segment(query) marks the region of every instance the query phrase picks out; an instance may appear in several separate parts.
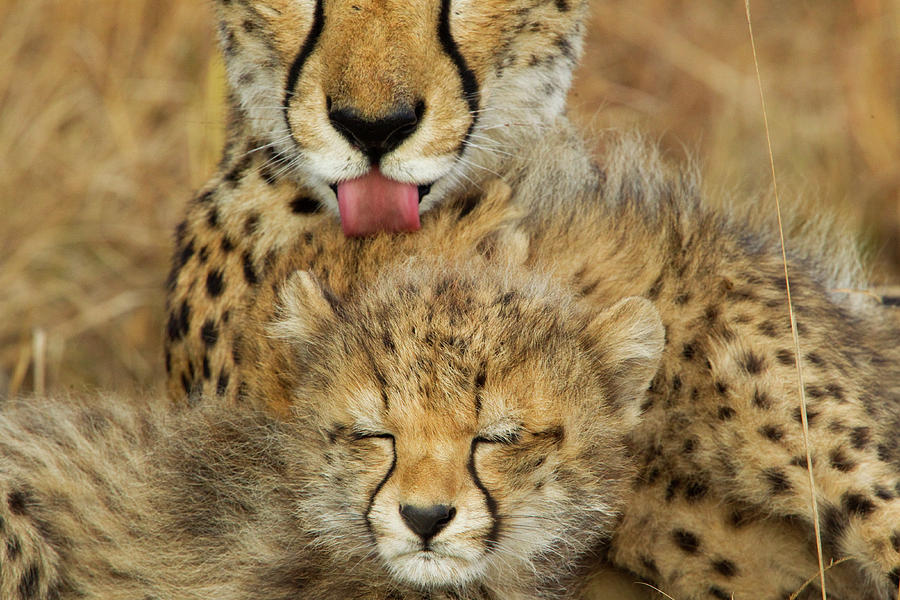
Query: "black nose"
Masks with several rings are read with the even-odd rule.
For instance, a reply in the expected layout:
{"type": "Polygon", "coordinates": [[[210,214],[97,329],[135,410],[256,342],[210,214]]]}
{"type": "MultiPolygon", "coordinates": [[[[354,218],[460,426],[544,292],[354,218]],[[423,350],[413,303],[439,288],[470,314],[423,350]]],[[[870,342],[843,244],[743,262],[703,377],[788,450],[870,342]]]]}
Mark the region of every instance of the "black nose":
{"type": "Polygon", "coordinates": [[[383,118],[375,120],[366,119],[353,109],[338,109],[329,112],[330,121],[337,131],[353,145],[366,154],[373,163],[377,163],[383,155],[393,150],[414,133],[417,128],[425,110],[424,102],[419,102],[415,107],[408,105],[383,118]]]}
{"type": "Polygon", "coordinates": [[[431,539],[453,519],[456,513],[456,509],[447,505],[435,505],[428,507],[419,507],[408,505],[400,505],[400,514],[410,529],[425,541],[431,539]]]}

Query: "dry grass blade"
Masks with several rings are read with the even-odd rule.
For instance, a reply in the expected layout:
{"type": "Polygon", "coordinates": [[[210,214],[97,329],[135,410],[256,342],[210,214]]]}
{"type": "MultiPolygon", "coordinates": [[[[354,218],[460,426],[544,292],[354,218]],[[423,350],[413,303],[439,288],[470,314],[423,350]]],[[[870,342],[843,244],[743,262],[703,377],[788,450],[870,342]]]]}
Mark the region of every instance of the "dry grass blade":
{"type": "MultiPolygon", "coordinates": [[[[802,592],[817,579],[821,577],[821,573],[817,573],[809,578],[798,590],[791,594],[788,600],[797,600],[802,592]]],[[[843,558],[837,561],[833,561],[825,568],[825,572],[833,567],[850,560],[849,558],[843,558]]]]}
{"type": "Polygon", "coordinates": [[[764,93],[752,24],[750,0],[745,0],[746,15],[759,91],[768,148],[782,255],[788,308],[794,346],[804,443],[814,525],[822,599],[827,600],[824,562],[815,481],[813,473],[809,442],[809,425],[803,375],[800,343],[797,325],[793,307],[783,223],[773,150],[764,93]]]}
{"type": "Polygon", "coordinates": [[[658,588],[648,583],[644,582],[635,582],[635,584],[647,587],[663,596],[669,600],[676,600],[672,597],[658,588]]]}

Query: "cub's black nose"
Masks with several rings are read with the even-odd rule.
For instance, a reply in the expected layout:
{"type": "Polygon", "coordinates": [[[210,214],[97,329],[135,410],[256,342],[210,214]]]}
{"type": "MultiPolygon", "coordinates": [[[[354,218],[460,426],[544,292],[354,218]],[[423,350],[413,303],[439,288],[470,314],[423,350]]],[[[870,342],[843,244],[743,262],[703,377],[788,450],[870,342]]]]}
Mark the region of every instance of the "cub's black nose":
{"type": "Polygon", "coordinates": [[[435,505],[428,507],[418,507],[410,505],[400,505],[400,513],[409,528],[426,542],[437,535],[454,517],[457,509],[447,505],[435,505]]]}
{"type": "Polygon", "coordinates": [[[329,111],[329,117],[332,125],[343,137],[369,157],[373,164],[377,164],[381,157],[396,148],[415,132],[424,113],[424,102],[420,103],[414,107],[410,105],[401,107],[391,114],[376,120],[365,119],[357,110],[345,108],[329,111]]]}

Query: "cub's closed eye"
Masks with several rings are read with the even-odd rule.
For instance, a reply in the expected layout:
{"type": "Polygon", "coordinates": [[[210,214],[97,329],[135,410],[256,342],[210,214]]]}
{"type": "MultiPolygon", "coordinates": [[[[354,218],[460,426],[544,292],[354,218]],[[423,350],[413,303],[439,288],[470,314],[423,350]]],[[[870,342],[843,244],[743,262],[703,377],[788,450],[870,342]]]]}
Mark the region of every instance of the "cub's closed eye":
{"type": "Polygon", "coordinates": [[[353,431],[350,436],[352,440],[356,441],[368,439],[382,439],[393,440],[394,436],[391,434],[382,432],[360,431],[353,431]]]}
{"type": "Polygon", "coordinates": [[[511,431],[507,432],[486,434],[476,437],[474,441],[477,443],[493,444],[512,445],[519,443],[522,436],[521,431],[511,431]]]}

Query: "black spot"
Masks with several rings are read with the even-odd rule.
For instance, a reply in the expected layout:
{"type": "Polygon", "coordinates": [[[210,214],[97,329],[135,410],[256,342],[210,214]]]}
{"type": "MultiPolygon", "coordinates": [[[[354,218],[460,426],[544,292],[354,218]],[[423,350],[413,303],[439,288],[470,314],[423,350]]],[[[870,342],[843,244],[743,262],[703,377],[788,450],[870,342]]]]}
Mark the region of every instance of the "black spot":
{"type": "Polygon", "coordinates": [[[202,327],[201,332],[201,337],[207,347],[213,346],[217,343],[219,336],[219,330],[217,324],[209,318],[202,327]]]}
{"type": "Polygon", "coordinates": [[[892,570],[889,574],[889,578],[893,587],[896,588],[900,587],[900,566],[892,570]]]}
{"type": "Polygon", "coordinates": [[[196,198],[194,202],[201,204],[205,204],[210,202],[214,199],[215,190],[209,190],[196,198]]]}
{"type": "Polygon", "coordinates": [[[771,441],[776,442],[780,441],[783,438],[784,434],[783,430],[777,425],[765,425],[758,430],[761,435],[771,441]]]}
{"type": "Polygon", "coordinates": [[[226,55],[232,56],[238,52],[240,45],[235,34],[233,30],[228,29],[225,38],[223,46],[223,50],[226,55]]]}
{"type": "Polygon", "coordinates": [[[760,333],[767,337],[772,338],[778,337],[778,329],[776,325],[771,321],[765,321],[760,323],[757,327],[760,333]]]}
{"type": "Polygon", "coordinates": [[[718,418],[724,421],[731,420],[736,414],[736,410],[728,406],[720,406],[718,410],[718,418]]]}
{"type": "Polygon", "coordinates": [[[861,494],[847,492],[842,497],[842,505],[846,513],[851,516],[857,516],[863,518],[867,517],[875,510],[876,506],[872,500],[861,494]]]}
{"type": "Polygon", "coordinates": [[[382,335],[382,342],[384,347],[388,352],[392,353],[396,353],[396,347],[394,342],[389,332],[385,331],[382,335]]]}
{"type": "Polygon", "coordinates": [[[763,409],[767,409],[771,408],[772,404],[771,400],[766,393],[758,389],[756,389],[754,393],[753,402],[756,407],[763,409]]]}
{"type": "Polygon", "coordinates": [[[704,314],[704,318],[708,323],[713,324],[719,318],[720,312],[720,307],[713,305],[709,305],[706,309],[704,314]]]}
{"type": "MultiPolygon", "coordinates": [[[[807,407],[806,413],[808,425],[812,427],[819,413],[813,410],[808,406],[807,407]]],[[[798,407],[793,410],[793,417],[795,421],[802,424],[802,412],[800,407],[798,407]]]]}
{"type": "Polygon", "coordinates": [[[227,236],[223,236],[221,243],[221,247],[224,253],[227,254],[233,251],[235,246],[233,241],[227,236]]]}
{"type": "MultiPolygon", "coordinates": [[[[272,169],[273,163],[273,158],[268,159],[263,161],[261,165],[258,168],[258,172],[262,180],[269,186],[275,186],[278,182],[278,178],[272,169]]],[[[274,154],[270,152],[268,155],[274,157],[274,154]]]]}
{"type": "Polygon", "coordinates": [[[223,370],[219,375],[217,381],[217,395],[224,396],[227,390],[229,382],[230,377],[228,373],[223,370]]]}
{"type": "Polygon", "coordinates": [[[690,300],[692,296],[688,293],[682,293],[678,295],[674,298],[675,304],[680,305],[686,305],[690,300]]]}
{"type": "Polygon", "coordinates": [[[687,360],[692,360],[696,353],[695,343],[688,343],[683,346],[682,351],[682,356],[687,360]]]}
{"type": "Polygon", "coordinates": [[[559,12],[567,12],[571,9],[567,0],[556,0],[555,3],[556,7],[559,12]]]}
{"type": "Polygon", "coordinates": [[[826,506],[822,512],[823,542],[829,547],[836,547],[849,524],[849,521],[846,514],[842,513],[836,506],[826,506]]]}
{"type": "Polygon", "coordinates": [[[249,215],[246,219],[244,225],[244,232],[247,236],[251,236],[257,233],[259,225],[260,219],[259,213],[254,212],[249,215]]]}
{"type": "Polygon", "coordinates": [[[830,452],[829,458],[831,466],[835,469],[842,472],[848,472],[852,471],[857,467],[857,463],[853,461],[840,449],[835,449],[830,452]]]}
{"type": "Polygon", "coordinates": [[[233,167],[225,176],[225,181],[232,186],[236,185],[243,177],[245,172],[250,166],[254,158],[252,153],[246,153],[243,158],[236,163],[233,167]]]}
{"type": "Polygon", "coordinates": [[[726,577],[732,577],[736,575],[738,571],[737,567],[734,562],[726,559],[721,559],[713,562],[713,568],[720,574],[726,577]]]}
{"type": "Polygon", "coordinates": [[[252,257],[249,251],[245,251],[242,256],[243,271],[246,282],[250,285],[253,286],[257,285],[259,281],[258,276],[255,270],[252,257]]]}
{"type": "Polygon", "coordinates": [[[554,41],[555,46],[560,50],[563,56],[567,58],[570,62],[574,62],[576,58],[575,54],[574,49],[569,39],[561,36],[554,41]]]}
{"type": "Polygon", "coordinates": [[[858,450],[864,450],[869,444],[871,439],[870,430],[868,427],[855,427],[850,434],[850,440],[853,447],[858,450]]]}
{"type": "Polygon", "coordinates": [[[716,390],[719,395],[726,395],[728,391],[728,386],[726,383],[719,381],[718,380],[715,384],[716,390]]]}
{"type": "Polygon", "coordinates": [[[776,495],[784,494],[789,492],[792,490],[792,486],[785,472],[779,468],[771,468],[763,470],[762,474],[769,486],[771,492],[776,495]]]}
{"type": "Polygon", "coordinates": [[[217,206],[210,206],[207,216],[207,223],[210,228],[216,229],[219,224],[219,214],[217,206]]]}
{"type": "Polygon", "coordinates": [[[459,211],[458,215],[458,219],[462,219],[470,214],[480,203],[480,198],[474,195],[467,195],[460,199],[455,205],[459,211]]]}
{"type": "Polygon", "coordinates": [[[206,287],[208,294],[211,298],[217,298],[224,292],[224,280],[222,270],[214,270],[209,272],[206,281],[206,287]]]}
{"type": "Polygon", "coordinates": [[[890,538],[891,543],[893,548],[894,548],[895,552],[900,552],[900,530],[895,530],[892,534],[890,538]]]}
{"type": "Polygon", "coordinates": [[[806,456],[795,456],[790,460],[789,465],[802,468],[807,469],[807,460],[806,456]]]}
{"type": "Polygon", "coordinates": [[[291,200],[290,205],[291,211],[295,214],[313,214],[319,211],[320,204],[314,199],[305,195],[300,195],[291,200]]]}
{"type": "Polygon", "coordinates": [[[207,246],[203,246],[200,250],[198,255],[201,263],[206,264],[209,258],[209,250],[207,246]]]}
{"type": "Polygon", "coordinates": [[[698,481],[690,481],[687,485],[685,491],[685,499],[690,502],[695,502],[705,497],[708,492],[708,487],[705,483],[698,481]]]}
{"type": "Polygon", "coordinates": [[[167,335],[171,341],[177,341],[186,335],[189,329],[190,324],[191,310],[189,303],[185,300],[181,305],[177,315],[173,312],[170,316],[167,325],[167,335]]]}
{"type": "Polygon", "coordinates": [[[811,352],[806,355],[806,358],[809,362],[818,367],[821,367],[825,365],[825,361],[817,353],[811,352]]]}
{"type": "Polygon", "coordinates": [[[28,508],[31,503],[31,498],[27,491],[21,490],[10,492],[7,498],[8,507],[11,513],[17,515],[26,515],[28,511],[28,508]]]}
{"type": "Polygon", "coordinates": [[[33,563],[24,573],[19,582],[18,589],[19,597],[23,600],[28,600],[37,597],[39,589],[39,566],[33,563]]]}
{"type": "Polygon", "coordinates": [[[6,551],[7,559],[11,562],[16,560],[20,556],[21,552],[21,543],[18,537],[12,534],[6,541],[6,551]]]}
{"type": "Polygon", "coordinates": [[[166,333],[169,341],[173,342],[178,340],[181,336],[181,332],[178,323],[177,317],[174,313],[170,313],[167,323],[166,329],[166,333]]]}
{"type": "Polygon", "coordinates": [[[651,300],[655,300],[658,298],[663,286],[664,282],[664,278],[662,274],[657,277],[657,278],[646,293],[646,297],[651,300]]]}
{"type": "Polygon", "coordinates": [[[709,594],[718,600],[732,600],[733,596],[717,586],[712,586],[708,588],[709,594]]]}
{"type": "Polygon", "coordinates": [[[210,380],[211,374],[209,360],[208,356],[204,353],[202,360],[202,373],[204,380],[210,380]]]}
{"type": "Polygon", "coordinates": [[[186,394],[190,395],[192,390],[192,385],[191,380],[187,373],[182,373],[181,378],[182,387],[186,394]]]}
{"type": "Polygon", "coordinates": [[[893,499],[894,497],[893,493],[888,489],[881,486],[876,485],[874,488],[874,492],[877,497],[882,500],[888,501],[893,499]]]}
{"type": "Polygon", "coordinates": [[[829,422],[828,428],[830,432],[837,433],[841,433],[847,430],[847,426],[843,424],[840,420],[833,420],[829,422]]]}
{"type": "Polygon", "coordinates": [[[679,529],[672,532],[672,536],[675,543],[680,549],[687,553],[692,554],[698,552],[700,545],[700,541],[697,536],[685,530],[679,529]]]}
{"type": "Polygon", "coordinates": [[[765,361],[763,357],[751,351],[748,351],[741,362],[743,368],[749,375],[759,375],[765,368],[765,361]]]}
{"type": "Polygon", "coordinates": [[[650,573],[653,577],[660,575],[660,572],[657,565],[651,556],[643,555],[640,558],[641,564],[646,571],[650,573]]]}
{"type": "Polygon", "coordinates": [[[738,508],[736,508],[729,514],[728,521],[732,527],[739,528],[750,523],[754,520],[752,512],[738,508]]]}
{"type": "Polygon", "coordinates": [[[825,391],[821,388],[815,385],[809,385],[805,387],[805,392],[807,396],[815,399],[819,399],[825,395],[825,391]]]}
{"type": "Polygon", "coordinates": [[[783,349],[776,352],[776,357],[779,363],[788,367],[795,364],[793,352],[787,349],[783,349]]]}
{"type": "Polygon", "coordinates": [[[666,495],[665,497],[666,501],[672,501],[681,485],[681,480],[677,478],[672,478],[669,482],[666,491],[666,495]]]}
{"type": "Polygon", "coordinates": [[[681,390],[682,384],[682,378],[677,374],[673,376],[671,384],[672,391],[677,392],[681,390]]]}
{"type": "Polygon", "coordinates": [[[178,260],[179,264],[179,267],[183,267],[190,259],[195,253],[194,239],[188,241],[188,244],[180,251],[178,260]]]}
{"type": "Polygon", "coordinates": [[[843,401],[845,397],[843,388],[837,384],[831,383],[826,386],[826,390],[828,394],[836,400],[843,401]]]}
{"type": "Polygon", "coordinates": [[[695,450],[698,445],[697,440],[693,438],[689,438],[684,441],[682,448],[682,454],[692,454],[695,450]]]}
{"type": "Polygon", "coordinates": [[[476,417],[480,414],[482,407],[482,395],[486,380],[486,368],[482,367],[476,375],[474,383],[474,396],[476,417]]]}

